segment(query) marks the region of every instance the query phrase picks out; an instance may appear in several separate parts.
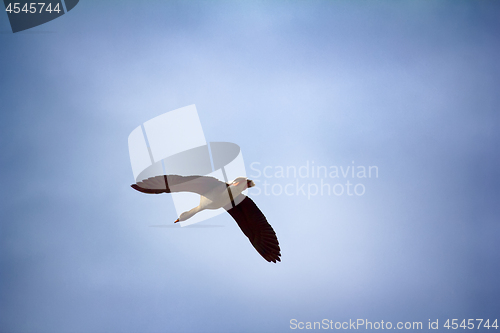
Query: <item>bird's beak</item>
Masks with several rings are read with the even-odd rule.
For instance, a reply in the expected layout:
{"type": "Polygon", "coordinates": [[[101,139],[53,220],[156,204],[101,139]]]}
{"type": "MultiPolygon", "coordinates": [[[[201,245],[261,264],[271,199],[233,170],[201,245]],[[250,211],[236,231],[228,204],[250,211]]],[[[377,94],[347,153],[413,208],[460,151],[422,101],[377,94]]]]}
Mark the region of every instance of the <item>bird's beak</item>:
{"type": "Polygon", "coordinates": [[[255,186],[255,183],[251,180],[247,180],[247,187],[250,188],[255,186]]]}
{"type": "Polygon", "coordinates": [[[178,219],[173,222],[175,223],[179,222],[179,219],[178,219]]]}

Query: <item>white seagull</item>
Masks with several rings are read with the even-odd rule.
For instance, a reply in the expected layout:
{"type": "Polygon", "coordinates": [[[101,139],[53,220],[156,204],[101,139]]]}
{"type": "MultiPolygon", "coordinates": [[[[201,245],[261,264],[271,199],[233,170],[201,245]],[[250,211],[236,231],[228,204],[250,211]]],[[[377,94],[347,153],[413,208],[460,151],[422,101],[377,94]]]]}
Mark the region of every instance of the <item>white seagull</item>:
{"type": "Polygon", "coordinates": [[[212,177],[202,176],[193,176],[163,175],[149,178],[130,186],[136,190],[144,193],[153,194],[179,192],[192,192],[200,195],[200,204],[192,209],[188,211],[181,213],[179,217],[174,223],[186,220],[203,210],[208,209],[218,209],[223,207],[234,219],[260,255],[269,262],[281,261],[280,258],[281,254],[278,240],[273,229],[266,219],[264,215],[253,201],[242,193],[246,189],[255,186],[254,182],[244,177],[239,177],[229,184],[212,177]]]}

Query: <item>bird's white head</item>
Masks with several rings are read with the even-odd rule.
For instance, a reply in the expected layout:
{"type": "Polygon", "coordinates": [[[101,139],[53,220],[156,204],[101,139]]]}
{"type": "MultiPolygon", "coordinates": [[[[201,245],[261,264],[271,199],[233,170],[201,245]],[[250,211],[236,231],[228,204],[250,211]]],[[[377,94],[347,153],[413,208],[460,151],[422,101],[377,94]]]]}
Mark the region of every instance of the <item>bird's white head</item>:
{"type": "Polygon", "coordinates": [[[251,180],[245,177],[237,177],[231,184],[230,182],[230,186],[234,186],[240,188],[242,188],[242,191],[248,188],[255,186],[255,183],[251,180]]]}

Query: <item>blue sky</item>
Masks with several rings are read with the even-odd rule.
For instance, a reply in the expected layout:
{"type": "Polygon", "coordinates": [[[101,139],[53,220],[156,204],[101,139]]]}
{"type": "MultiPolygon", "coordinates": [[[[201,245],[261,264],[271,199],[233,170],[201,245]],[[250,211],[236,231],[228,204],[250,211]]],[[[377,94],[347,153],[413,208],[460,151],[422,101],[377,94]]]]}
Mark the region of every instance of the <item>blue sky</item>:
{"type": "MultiPolygon", "coordinates": [[[[0,246],[0,331],[10,332],[290,332],[290,320],[343,322],[360,318],[375,322],[422,321],[425,329],[429,320],[481,318],[494,320],[499,312],[499,173],[500,32],[499,3],[455,1],[417,2],[365,1],[149,2],[81,1],[69,14],[35,28],[12,35],[6,14],[0,15],[1,103],[0,123],[2,180],[0,246]],[[133,179],[126,140],[133,129],[156,115],[195,103],[208,141],[229,141],[240,145],[249,175],[255,174],[249,165],[300,167],[308,162],[326,166],[377,165],[379,178],[349,179],[366,187],[363,196],[251,195],[276,231],[282,250],[282,262],[275,265],[262,260],[227,213],[204,222],[219,228],[155,228],[150,225],[171,224],[177,217],[170,196],[148,196],[131,190],[133,179]]],[[[260,178],[255,180],[285,186],[297,178],[260,178]]],[[[320,179],[297,179],[307,184],[319,183],[320,179]]],[[[345,183],[346,179],[328,179],[328,184],[345,183]]]]}

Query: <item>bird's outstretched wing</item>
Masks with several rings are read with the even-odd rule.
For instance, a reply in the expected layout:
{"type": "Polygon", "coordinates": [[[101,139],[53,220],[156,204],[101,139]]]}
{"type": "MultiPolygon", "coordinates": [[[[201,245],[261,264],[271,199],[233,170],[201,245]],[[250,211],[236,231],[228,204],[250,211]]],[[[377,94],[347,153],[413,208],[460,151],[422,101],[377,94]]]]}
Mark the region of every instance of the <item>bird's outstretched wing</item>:
{"type": "Polygon", "coordinates": [[[225,186],[225,183],[213,177],[201,176],[190,176],[168,175],[162,175],[149,178],[140,182],[131,185],[131,187],[140,192],[152,194],[180,192],[193,192],[202,195],[219,186],[225,186]]]}
{"type": "Polygon", "coordinates": [[[244,199],[238,197],[236,201],[242,201],[234,207],[227,210],[237,223],[243,232],[249,239],[252,244],[262,257],[269,262],[281,261],[280,256],[281,256],[279,244],[277,237],[273,229],[255,203],[249,198],[243,195],[244,199]]]}

